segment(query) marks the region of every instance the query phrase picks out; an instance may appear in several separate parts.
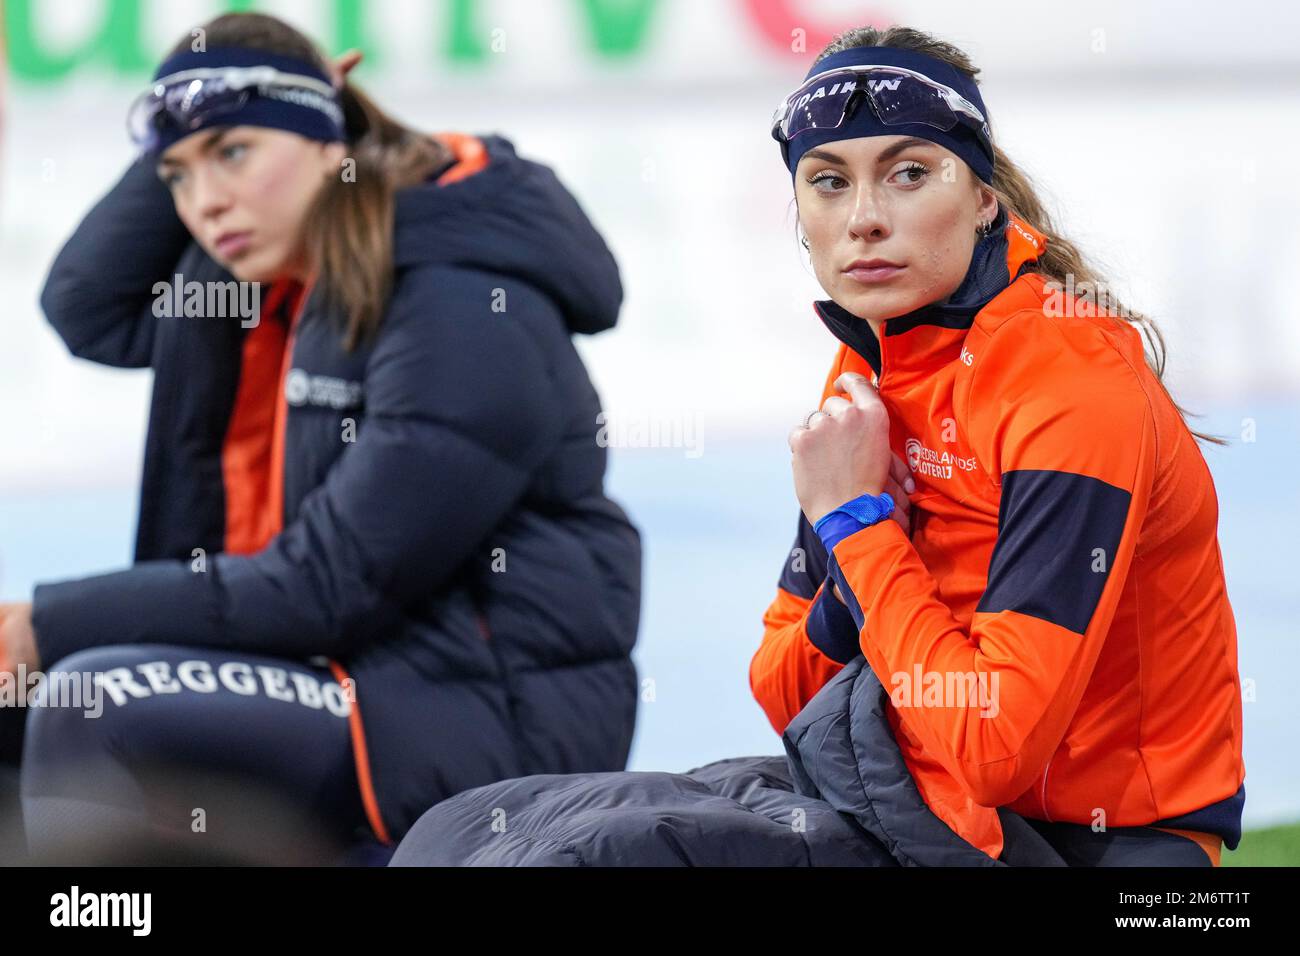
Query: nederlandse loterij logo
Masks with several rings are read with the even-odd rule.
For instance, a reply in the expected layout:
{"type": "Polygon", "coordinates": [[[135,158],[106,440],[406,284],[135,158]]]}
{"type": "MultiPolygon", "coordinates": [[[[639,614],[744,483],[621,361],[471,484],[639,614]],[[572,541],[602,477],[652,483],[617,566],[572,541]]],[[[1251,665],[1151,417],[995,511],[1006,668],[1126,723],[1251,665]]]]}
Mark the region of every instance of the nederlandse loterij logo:
{"type": "Polygon", "coordinates": [[[974,455],[964,458],[953,455],[948,452],[938,452],[922,444],[918,439],[909,438],[905,444],[906,460],[912,472],[934,478],[951,479],[954,467],[968,472],[976,469],[976,460],[974,455]]]}

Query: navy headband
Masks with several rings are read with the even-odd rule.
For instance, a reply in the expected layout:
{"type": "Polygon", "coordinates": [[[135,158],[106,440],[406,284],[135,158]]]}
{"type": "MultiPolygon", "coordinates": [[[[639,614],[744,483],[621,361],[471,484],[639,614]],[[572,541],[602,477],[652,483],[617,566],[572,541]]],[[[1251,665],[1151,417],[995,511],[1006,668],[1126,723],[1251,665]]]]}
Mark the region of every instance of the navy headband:
{"type": "MultiPolygon", "coordinates": [[[[328,142],[347,140],[340,99],[337,93],[330,100],[334,108],[329,111],[308,104],[310,96],[296,102],[292,99],[267,96],[253,96],[235,111],[222,114],[194,129],[180,129],[169,123],[159,130],[159,139],[154,152],[159,153],[186,136],[210,127],[242,125],[260,126],[293,132],[310,139],[328,142]]],[[[318,66],[308,61],[261,50],[241,47],[212,47],[204,51],[186,50],[168,58],[159,66],[153,77],[154,83],[170,75],[188,70],[206,68],[269,66],[283,73],[309,77],[332,86],[333,78],[318,66]]]]}
{"type": "MultiPolygon", "coordinates": [[[[983,182],[992,184],[994,161],[991,150],[973,128],[959,122],[949,132],[923,123],[884,125],[869,105],[864,104],[840,127],[822,130],[808,130],[799,135],[789,144],[782,144],[787,165],[793,175],[804,152],[828,142],[863,137],[889,135],[906,135],[937,143],[960,157],[983,182]]],[[[987,120],[989,115],[975,81],[944,60],[919,52],[889,47],[856,47],[837,52],[823,59],[810,68],[804,82],[819,74],[842,67],[875,65],[898,66],[914,71],[953,89],[978,108],[987,120]]]]}

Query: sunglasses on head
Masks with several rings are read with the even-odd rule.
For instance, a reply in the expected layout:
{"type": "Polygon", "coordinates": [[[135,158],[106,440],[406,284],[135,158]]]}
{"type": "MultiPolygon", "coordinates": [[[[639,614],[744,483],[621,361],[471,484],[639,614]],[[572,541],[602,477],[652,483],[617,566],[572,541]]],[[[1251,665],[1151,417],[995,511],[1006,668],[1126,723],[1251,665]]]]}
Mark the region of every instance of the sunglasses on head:
{"type": "Polygon", "coordinates": [[[851,118],[865,101],[883,125],[925,124],[949,132],[960,122],[975,130],[983,148],[992,156],[991,133],[983,112],[957,91],[922,74],[902,67],[879,65],[864,65],[837,68],[811,77],[781,102],[773,116],[771,129],[773,138],[784,144],[805,132],[838,128],[851,118]]]}
{"type": "Polygon", "coordinates": [[[341,127],[344,120],[335,89],[327,83],[312,77],[282,72],[268,66],[191,69],[161,77],[133,102],[128,112],[128,132],[135,146],[144,151],[152,150],[158,143],[161,130],[168,127],[182,131],[197,130],[218,117],[236,112],[256,95],[284,100],[324,112],[341,127]]]}

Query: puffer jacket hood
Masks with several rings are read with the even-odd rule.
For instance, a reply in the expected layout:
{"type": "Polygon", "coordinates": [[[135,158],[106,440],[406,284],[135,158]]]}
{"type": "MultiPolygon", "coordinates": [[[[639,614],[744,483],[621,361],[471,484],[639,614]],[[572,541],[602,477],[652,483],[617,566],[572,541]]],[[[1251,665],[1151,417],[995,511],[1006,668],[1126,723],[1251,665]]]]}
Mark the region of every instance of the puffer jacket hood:
{"type": "Polygon", "coordinates": [[[399,191],[395,200],[394,265],[399,269],[420,264],[437,264],[502,273],[519,278],[546,294],[559,307],[571,332],[591,335],[614,327],[623,296],[618,267],[611,252],[574,197],[547,166],[518,156],[511,141],[497,135],[463,136],[440,134],[436,137],[453,147],[462,166],[479,167],[473,174],[449,183],[443,178],[399,191]]]}

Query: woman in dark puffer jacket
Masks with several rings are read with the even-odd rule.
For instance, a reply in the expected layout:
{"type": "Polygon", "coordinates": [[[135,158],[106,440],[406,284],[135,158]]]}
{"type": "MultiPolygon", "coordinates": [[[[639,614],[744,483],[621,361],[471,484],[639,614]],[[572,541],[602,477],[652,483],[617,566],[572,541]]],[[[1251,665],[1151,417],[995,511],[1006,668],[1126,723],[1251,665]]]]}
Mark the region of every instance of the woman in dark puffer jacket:
{"type": "Polygon", "coordinates": [[[330,861],[362,835],[392,846],[429,805],[463,789],[522,774],[622,769],[637,709],[634,646],[640,607],[640,537],[621,508],[603,494],[605,450],[595,438],[600,402],[570,337],[613,328],[622,296],[616,261],[575,201],[547,168],[519,157],[502,137],[415,133],[391,120],[343,78],[356,56],[331,64],[295,29],[262,14],[228,14],[206,24],[202,51],[185,41],[170,54],[131,114],[143,156],[89,214],[54,262],[41,299],[49,320],[76,356],[118,367],[153,367],[154,383],[133,568],[36,588],[32,603],[0,606],[0,670],[46,669],[44,689],[26,712],[21,789],[29,848],[38,859],[101,863],[155,852],[274,862],[330,861]],[[55,686],[82,676],[100,714],[52,705],[55,686]]]}

